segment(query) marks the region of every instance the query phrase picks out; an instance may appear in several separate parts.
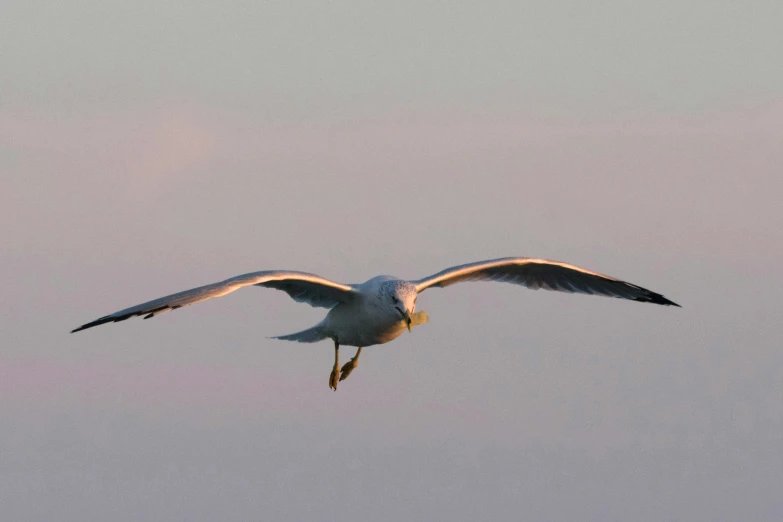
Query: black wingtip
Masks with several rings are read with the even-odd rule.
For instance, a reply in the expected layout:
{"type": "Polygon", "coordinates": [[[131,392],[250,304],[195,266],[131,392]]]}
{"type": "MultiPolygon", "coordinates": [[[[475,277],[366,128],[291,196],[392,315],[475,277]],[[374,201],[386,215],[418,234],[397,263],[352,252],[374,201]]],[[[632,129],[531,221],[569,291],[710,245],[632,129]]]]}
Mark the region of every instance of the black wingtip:
{"type": "Polygon", "coordinates": [[[83,325],[71,331],[70,333],[74,333],[90,328],[94,326],[98,326],[95,324],[89,323],[84,325],[83,325]]]}
{"type": "Polygon", "coordinates": [[[83,325],[71,331],[70,333],[74,333],[103,324],[114,321],[114,318],[104,317],[99,319],[83,325]]]}
{"type": "Polygon", "coordinates": [[[181,305],[171,306],[164,306],[152,309],[128,313],[121,315],[111,315],[102,317],[96,320],[81,326],[71,331],[73,333],[104,324],[112,322],[120,322],[135,316],[145,315],[143,319],[148,319],[155,316],[158,313],[166,309],[176,309],[181,307],[181,305]]]}
{"type": "Polygon", "coordinates": [[[127,314],[119,316],[105,316],[96,320],[83,325],[71,331],[73,333],[90,328],[104,324],[112,322],[118,322],[126,320],[136,315],[140,315],[140,312],[135,314],[127,314]]]}
{"type": "Polygon", "coordinates": [[[661,295],[657,294],[656,293],[654,301],[653,299],[652,301],[653,303],[662,305],[667,306],[673,306],[681,308],[682,307],[678,304],[668,299],[661,295]]]}
{"type": "Polygon", "coordinates": [[[634,300],[642,302],[646,302],[666,306],[673,306],[681,308],[680,305],[664,297],[663,295],[651,292],[650,294],[645,296],[634,299],[634,300]]]}

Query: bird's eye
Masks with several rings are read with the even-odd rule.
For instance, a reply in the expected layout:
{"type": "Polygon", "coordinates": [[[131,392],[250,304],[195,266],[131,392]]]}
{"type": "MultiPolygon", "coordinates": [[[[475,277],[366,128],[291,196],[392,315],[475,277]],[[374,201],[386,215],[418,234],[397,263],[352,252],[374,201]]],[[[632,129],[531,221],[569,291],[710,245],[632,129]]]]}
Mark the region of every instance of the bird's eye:
{"type": "Polygon", "coordinates": [[[392,301],[393,303],[397,303],[398,301],[399,300],[395,297],[397,296],[392,296],[392,301]]]}

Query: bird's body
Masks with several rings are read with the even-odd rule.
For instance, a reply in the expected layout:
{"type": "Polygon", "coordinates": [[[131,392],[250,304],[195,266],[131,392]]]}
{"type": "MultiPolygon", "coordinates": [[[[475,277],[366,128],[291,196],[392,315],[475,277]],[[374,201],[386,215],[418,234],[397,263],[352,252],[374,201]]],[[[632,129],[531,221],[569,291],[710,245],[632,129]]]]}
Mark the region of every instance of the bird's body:
{"type": "Polygon", "coordinates": [[[360,285],[354,285],[358,293],[352,300],[338,304],[328,312],[325,318],[318,324],[302,332],[274,337],[278,339],[305,342],[329,338],[347,346],[364,347],[386,343],[400,336],[406,329],[406,319],[396,310],[387,306],[383,298],[383,283],[389,286],[398,284],[403,285],[407,282],[391,276],[377,276],[360,285]]]}
{"type": "Polygon", "coordinates": [[[427,314],[415,312],[418,294],[430,287],[444,287],[463,281],[492,281],[513,283],[533,289],[541,288],[566,292],[601,295],[657,304],[680,306],[661,295],[638,286],[604,275],[561,262],[528,258],[504,258],[453,267],[419,280],[409,281],[390,276],[377,276],[361,284],[347,285],[336,283],[312,274],[288,271],[261,271],[237,276],[221,282],[196,288],[154,300],[107,315],[73,330],[75,332],[110,322],[116,322],[142,315],[147,319],[171,310],[230,293],[240,288],[253,285],[273,288],[284,291],[296,301],[330,309],[323,321],[310,328],[296,333],[276,337],[277,339],[301,342],[315,342],[329,338],[335,343],[335,362],[330,379],[330,387],[336,390],[338,378],[342,381],[356,367],[362,347],[386,343],[397,338],[407,329],[427,321],[427,314]],[[338,351],[340,344],[359,347],[356,356],[340,370],[338,364],[338,351]]]}
{"type": "Polygon", "coordinates": [[[322,329],[326,337],[336,340],[342,345],[358,347],[365,347],[389,342],[400,336],[406,329],[405,320],[381,307],[378,299],[373,296],[362,297],[363,303],[341,304],[332,309],[318,327],[322,329]]]}

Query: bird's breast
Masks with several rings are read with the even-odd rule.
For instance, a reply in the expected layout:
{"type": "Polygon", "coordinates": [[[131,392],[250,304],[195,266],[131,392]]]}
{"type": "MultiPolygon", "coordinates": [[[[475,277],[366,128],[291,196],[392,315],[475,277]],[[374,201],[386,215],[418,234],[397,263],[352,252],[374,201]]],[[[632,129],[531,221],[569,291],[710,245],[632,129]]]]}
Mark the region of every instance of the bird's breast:
{"type": "Polygon", "coordinates": [[[369,346],[388,342],[400,336],[406,329],[405,323],[392,311],[372,305],[359,306],[353,305],[339,305],[331,310],[324,321],[324,325],[331,335],[336,338],[341,345],[356,346],[369,346]]]}

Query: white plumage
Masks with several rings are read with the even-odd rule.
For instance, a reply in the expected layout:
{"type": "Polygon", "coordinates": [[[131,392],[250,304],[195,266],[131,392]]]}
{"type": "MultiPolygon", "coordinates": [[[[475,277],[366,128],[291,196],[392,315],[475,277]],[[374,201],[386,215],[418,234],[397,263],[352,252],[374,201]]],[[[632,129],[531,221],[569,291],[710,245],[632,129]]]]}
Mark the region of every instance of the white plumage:
{"type": "Polygon", "coordinates": [[[484,261],[452,267],[420,280],[408,281],[389,276],[377,276],[362,284],[348,285],[334,282],[313,274],[291,271],[262,271],[237,276],[224,281],[184,291],[121,310],[76,328],[71,332],[76,332],[106,323],[122,321],[135,316],[143,316],[147,319],[168,311],[217,297],[221,297],[246,286],[259,286],[282,290],[296,301],[330,309],[323,321],[304,331],[277,337],[277,339],[302,342],[314,342],[329,338],[335,342],[335,365],[330,378],[330,386],[336,389],[338,375],[342,381],[357,365],[358,354],[339,371],[337,351],[340,345],[362,347],[389,342],[418,322],[426,322],[426,314],[417,316],[415,309],[418,294],[431,287],[446,287],[454,283],[472,281],[490,281],[511,283],[531,288],[606,296],[665,305],[679,306],[662,295],[615,278],[557,261],[518,257],[484,261]]]}

